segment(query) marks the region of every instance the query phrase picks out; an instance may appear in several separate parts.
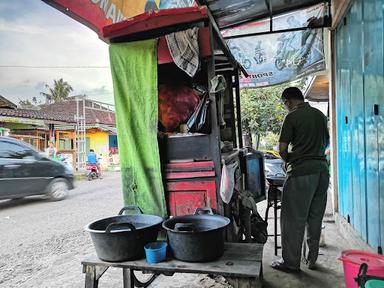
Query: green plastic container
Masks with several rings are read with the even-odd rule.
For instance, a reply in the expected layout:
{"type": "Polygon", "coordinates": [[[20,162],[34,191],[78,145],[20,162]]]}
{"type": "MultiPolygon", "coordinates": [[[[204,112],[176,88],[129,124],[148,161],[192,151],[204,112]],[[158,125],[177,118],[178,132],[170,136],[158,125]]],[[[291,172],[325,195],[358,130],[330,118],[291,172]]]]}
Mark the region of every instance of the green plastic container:
{"type": "Polygon", "coordinates": [[[384,288],[384,281],[378,280],[370,280],[366,282],[365,287],[366,288],[384,288]]]}

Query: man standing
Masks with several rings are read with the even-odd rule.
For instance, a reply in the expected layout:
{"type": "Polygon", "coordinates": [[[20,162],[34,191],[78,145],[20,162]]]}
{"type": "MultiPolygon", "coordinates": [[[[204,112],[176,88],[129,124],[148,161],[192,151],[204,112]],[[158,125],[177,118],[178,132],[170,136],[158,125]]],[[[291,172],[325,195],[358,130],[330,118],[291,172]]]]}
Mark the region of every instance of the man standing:
{"type": "Polygon", "coordinates": [[[56,152],[57,152],[53,141],[49,141],[48,148],[46,150],[46,154],[49,159],[53,159],[56,158],[56,152]]]}
{"type": "Polygon", "coordinates": [[[304,259],[309,269],[315,269],[315,265],[318,255],[322,221],[326,207],[327,193],[329,182],[328,168],[324,152],[329,140],[327,125],[327,119],[323,113],[306,103],[300,90],[294,86],[284,90],[281,99],[289,112],[285,118],[281,130],[279,140],[279,153],[287,165],[287,178],[283,189],[281,215],[282,259],[273,262],[270,267],[287,272],[300,272],[300,267],[302,246],[305,229],[307,233],[306,243],[308,252],[304,259]],[[288,145],[292,146],[288,152],[288,145]]]}

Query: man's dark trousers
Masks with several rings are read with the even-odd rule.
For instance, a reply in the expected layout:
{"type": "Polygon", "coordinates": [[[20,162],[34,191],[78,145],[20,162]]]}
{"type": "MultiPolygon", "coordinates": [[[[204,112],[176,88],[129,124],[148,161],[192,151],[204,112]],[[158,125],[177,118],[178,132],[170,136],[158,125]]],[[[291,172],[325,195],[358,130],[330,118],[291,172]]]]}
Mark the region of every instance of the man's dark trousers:
{"type": "Polygon", "coordinates": [[[307,229],[307,235],[308,255],[306,255],[308,262],[314,264],[318,256],[320,235],[321,233],[322,221],[326,207],[327,197],[327,192],[329,184],[329,175],[327,171],[317,173],[301,176],[288,176],[284,186],[282,198],[281,219],[282,251],[282,256],[285,264],[290,268],[296,269],[300,268],[302,246],[305,229],[307,229]]]}

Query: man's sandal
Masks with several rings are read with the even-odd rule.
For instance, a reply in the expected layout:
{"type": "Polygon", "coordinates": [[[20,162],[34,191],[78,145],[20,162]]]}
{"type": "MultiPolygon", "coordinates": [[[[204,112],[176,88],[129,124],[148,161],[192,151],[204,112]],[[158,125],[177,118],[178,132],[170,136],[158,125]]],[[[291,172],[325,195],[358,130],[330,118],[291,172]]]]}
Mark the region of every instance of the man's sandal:
{"type": "Polygon", "coordinates": [[[274,269],[288,273],[299,273],[301,270],[299,268],[297,269],[289,267],[286,264],[285,265],[283,260],[276,260],[271,263],[271,267],[274,269]]]}

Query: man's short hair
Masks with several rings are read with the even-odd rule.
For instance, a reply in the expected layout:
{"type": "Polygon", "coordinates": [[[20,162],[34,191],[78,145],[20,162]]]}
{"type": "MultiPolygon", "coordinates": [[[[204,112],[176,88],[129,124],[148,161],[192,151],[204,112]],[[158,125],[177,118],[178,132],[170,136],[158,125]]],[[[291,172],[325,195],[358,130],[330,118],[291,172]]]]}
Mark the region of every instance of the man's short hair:
{"type": "Polygon", "coordinates": [[[90,152],[94,152],[94,150],[92,149],[90,149],[90,152]]]}
{"type": "Polygon", "coordinates": [[[302,93],[301,90],[296,87],[289,87],[284,90],[281,97],[282,99],[291,100],[299,100],[304,101],[304,98],[302,93]]]}

